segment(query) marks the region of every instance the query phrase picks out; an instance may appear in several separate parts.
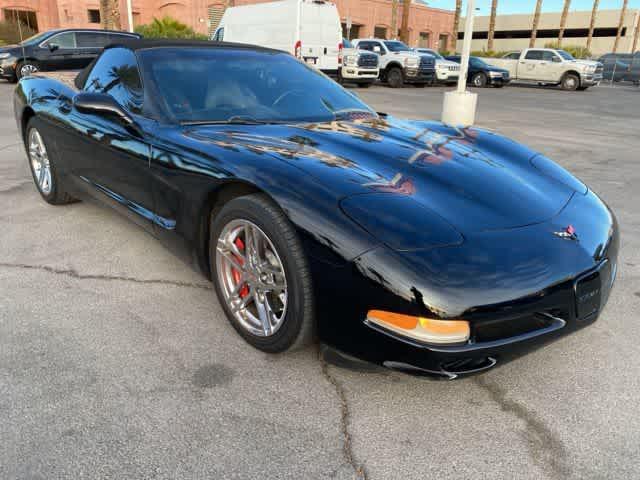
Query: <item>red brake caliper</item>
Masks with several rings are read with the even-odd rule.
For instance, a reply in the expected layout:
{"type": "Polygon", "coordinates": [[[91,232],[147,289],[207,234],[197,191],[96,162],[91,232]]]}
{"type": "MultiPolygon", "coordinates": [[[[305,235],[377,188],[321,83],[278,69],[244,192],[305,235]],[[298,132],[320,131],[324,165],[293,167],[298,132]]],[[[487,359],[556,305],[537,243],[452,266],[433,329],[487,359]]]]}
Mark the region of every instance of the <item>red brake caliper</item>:
{"type": "MultiPolygon", "coordinates": [[[[236,285],[240,283],[241,279],[241,273],[237,269],[232,267],[232,275],[236,285]]],[[[249,293],[249,288],[246,284],[241,287],[239,291],[240,298],[245,298],[249,293]]],[[[234,242],[239,251],[244,251],[245,247],[244,243],[238,236],[234,242]]],[[[242,265],[244,261],[240,256],[234,255],[237,261],[242,265]]]]}

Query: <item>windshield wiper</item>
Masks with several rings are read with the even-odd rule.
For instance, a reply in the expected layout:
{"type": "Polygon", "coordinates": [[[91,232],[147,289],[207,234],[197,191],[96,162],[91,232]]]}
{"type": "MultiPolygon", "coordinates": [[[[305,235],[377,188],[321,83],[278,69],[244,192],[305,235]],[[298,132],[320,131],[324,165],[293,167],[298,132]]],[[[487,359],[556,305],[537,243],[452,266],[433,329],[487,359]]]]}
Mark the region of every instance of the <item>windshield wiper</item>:
{"type": "Polygon", "coordinates": [[[240,115],[230,117],[225,120],[213,120],[193,121],[181,122],[181,125],[185,126],[204,125],[223,125],[232,124],[255,125],[262,125],[277,122],[256,119],[250,116],[240,115]]]}

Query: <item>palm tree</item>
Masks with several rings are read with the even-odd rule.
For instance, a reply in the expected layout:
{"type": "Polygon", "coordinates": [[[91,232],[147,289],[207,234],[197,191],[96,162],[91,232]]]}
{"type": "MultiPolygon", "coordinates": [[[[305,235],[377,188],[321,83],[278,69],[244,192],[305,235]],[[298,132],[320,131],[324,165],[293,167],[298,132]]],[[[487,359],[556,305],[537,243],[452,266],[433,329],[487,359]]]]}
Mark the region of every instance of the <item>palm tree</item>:
{"type": "Polygon", "coordinates": [[[405,44],[409,45],[409,24],[410,8],[413,0],[403,0],[402,22],[401,31],[401,39],[405,44]]]}
{"type": "Polygon", "coordinates": [[[392,13],[391,22],[392,38],[396,38],[397,36],[398,28],[397,24],[398,24],[397,20],[398,8],[398,0],[392,0],[392,13]]]}
{"type": "Polygon", "coordinates": [[[624,22],[624,18],[626,14],[627,4],[628,4],[628,0],[624,0],[620,16],[617,32],[616,37],[612,51],[614,53],[616,53],[621,35],[622,30],[624,22]]]}
{"type": "Polygon", "coordinates": [[[458,35],[460,18],[461,14],[462,4],[462,0],[456,0],[455,14],[454,15],[453,30],[451,46],[451,50],[455,53],[457,44],[458,35]]]}
{"type": "Polygon", "coordinates": [[[535,44],[540,16],[541,9],[543,0],[537,0],[533,21],[532,30],[530,39],[529,48],[534,48],[535,44]]]}
{"type": "Polygon", "coordinates": [[[586,46],[586,50],[590,50],[590,48],[592,41],[593,34],[595,26],[596,18],[599,4],[599,0],[594,0],[593,5],[591,16],[590,25],[587,40],[586,46]]]}
{"type": "Polygon", "coordinates": [[[640,34],[640,16],[639,16],[635,31],[635,33],[632,48],[631,53],[635,53],[639,38],[640,34]]]}
{"type": "Polygon", "coordinates": [[[119,5],[119,0],[100,0],[99,7],[100,12],[101,24],[104,29],[121,30],[121,19],[119,5]]]}
{"type": "Polygon", "coordinates": [[[569,11],[571,0],[564,0],[564,4],[562,13],[560,21],[560,25],[558,39],[558,45],[559,49],[562,45],[562,42],[564,34],[567,18],[569,11]]]}
{"type": "Polygon", "coordinates": [[[498,0],[492,0],[490,17],[489,26],[488,38],[487,49],[489,51],[493,51],[493,45],[495,29],[495,25],[497,9],[498,0]]]}

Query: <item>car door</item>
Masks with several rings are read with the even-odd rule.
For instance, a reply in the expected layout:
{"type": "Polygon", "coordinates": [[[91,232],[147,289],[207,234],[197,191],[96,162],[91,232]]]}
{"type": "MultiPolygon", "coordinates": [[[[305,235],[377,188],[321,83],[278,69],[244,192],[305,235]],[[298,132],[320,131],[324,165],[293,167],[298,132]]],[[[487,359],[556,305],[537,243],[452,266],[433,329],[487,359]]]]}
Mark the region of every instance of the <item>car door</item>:
{"type": "Polygon", "coordinates": [[[559,55],[551,51],[543,51],[543,55],[542,62],[540,62],[540,75],[543,80],[550,82],[560,82],[561,79],[564,72],[564,66],[559,55]]]}
{"type": "Polygon", "coordinates": [[[543,51],[541,50],[530,49],[526,53],[524,59],[521,59],[519,63],[517,73],[518,79],[529,80],[542,80],[539,78],[540,72],[540,68],[543,56],[543,51]]]}
{"type": "Polygon", "coordinates": [[[143,94],[140,73],[135,55],[132,51],[122,48],[110,48],[101,55],[86,80],[83,91],[107,94],[112,96],[142,128],[133,129],[115,116],[101,113],[82,113],[73,107],[71,123],[73,127],[70,138],[64,140],[69,155],[73,157],[70,162],[78,184],[95,197],[109,204],[129,217],[137,223],[151,231],[154,218],[154,208],[149,176],[150,146],[144,134],[145,126],[149,128],[154,122],[143,115],[143,94]]]}
{"type": "Polygon", "coordinates": [[[72,31],[67,31],[54,35],[40,45],[38,53],[40,63],[43,70],[70,70],[82,68],[77,57],[77,46],[76,33],[72,31]]]}

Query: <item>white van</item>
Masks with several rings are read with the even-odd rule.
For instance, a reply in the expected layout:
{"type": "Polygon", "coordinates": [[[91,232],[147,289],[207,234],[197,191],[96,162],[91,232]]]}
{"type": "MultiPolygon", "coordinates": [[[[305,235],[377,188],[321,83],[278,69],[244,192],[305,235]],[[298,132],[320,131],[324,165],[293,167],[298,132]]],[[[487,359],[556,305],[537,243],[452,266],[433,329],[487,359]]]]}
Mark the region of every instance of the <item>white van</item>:
{"type": "Polygon", "coordinates": [[[324,0],[283,0],[281,1],[256,4],[227,8],[218,26],[211,39],[215,41],[223,41],[250,44],[287,51],[324,72],[330,74],[336,74],[341,63],[342,33],[339,14],[335,4],[324,0]]]}

